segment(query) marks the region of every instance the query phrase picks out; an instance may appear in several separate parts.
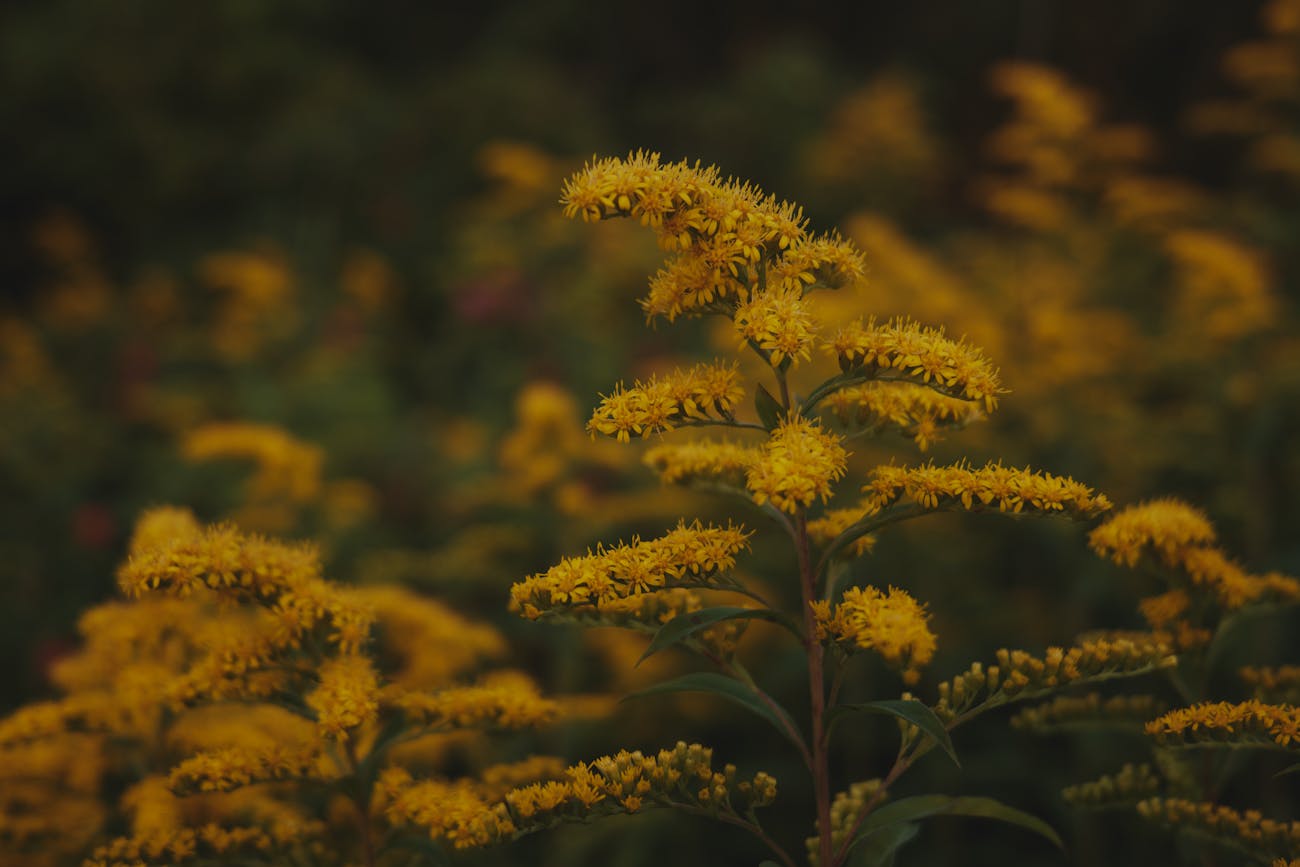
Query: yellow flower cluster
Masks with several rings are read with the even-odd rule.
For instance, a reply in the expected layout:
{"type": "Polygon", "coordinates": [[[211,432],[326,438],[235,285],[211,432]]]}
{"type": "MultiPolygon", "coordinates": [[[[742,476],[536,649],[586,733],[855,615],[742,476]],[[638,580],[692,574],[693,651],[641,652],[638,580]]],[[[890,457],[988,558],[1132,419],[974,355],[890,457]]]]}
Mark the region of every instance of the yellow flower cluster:
{"type": "MultiPolygon", "coordinates": [[[[807,529],[810,539],[821,544],[828,544],[861,520],[874,514],[880,510],[873,505],[869,503],[841,509],[828,510],[820,517],[808,522],[807,529]]],[[[856,539],[852,545],[846,547],[845,551],[853,556],[862,556],[874,547],[876,540],[875,535],[867,534],[856,539]]]]}
{"type": "Polygon", "coordinates": [[[1146,724],[1146,732],[1159,744],[1166,746],[1229,746],[1252,743],[1273,744],[1285,747],[1300,743],[1300,709],[1290,705],[1273,705],[1254,700],[1239,703],[1221,702],[1207,702],[1173,710],[1146,724]]]}
{"type": "Polygon", "coordinates": [[[194,792],[226,792],[256,783],[290,779],[312,779],[319,780],[327,778],[322,772],[322,754],[314,748],[281,747],[276,745],[259,751],[233,747],[198,753],[184,760],[173,768],[168,779],[168,787],[177,794],[186,794],[194,792]]]}
{"type": "Polygon", "coordinates": [[[644,463],[654,469],[665,483],[716,482],[738,486],[743,485],[746,472],[759,453],[758,449],[727,441],[695,440],[689,442],[660,444],[648,450],[644,457],[644,463]]]}
{"type": "Polygon", "coordinates": [[[1088,640],[1068,649],[1050,647],[1041,658],[1020,650],[999,650],[996,655],[998,664],[985,667],[977,662],[965,673],[939,685],[939,700],[933,708],[941,719],[951,720],[982,702],[990,707],[1043,694],[1055,689],[1171,667],[1177,662],[1167,644],[1149,638],[1135,637],[1088,640]]]}
{"type": "Polygon", "coordinates": [[[621,543],[608,549],[601,547],[583,557],[567,558],[545,572],[530,576],[511,587],[511,604],[528,619],[536,619],[548,613],[598,610],[617,600],[673,587],[706,586],[714,576],[734,567],[736,554],[748,547],[748,533],[736,526],[717,527],[682,521],[674,530],[657,539],[643,541],[636,537],[629,545],[621,543]]]}
{"type": "Polygon", "coordinates": [[[876,379],[905,379],[925,385],[949,396],[979,403],[990,413],[995,407],[1002,390],[997,370],[978,348],[946,337],[942,329],[927,328],[914,321],[899,318],[879,326],[873,317],[865,322],[859,320],[843,328],[826,344],[826,348],[845,372],[862,372],[865,377],[876,379]]]}
{"type": "Polygon", "coordinates": [[[83,862],[83,867],[141,867],[147,862],[175,864],[187,861],[217,858],[264,857],[294,841],[278,840],[259,828],[249,827],[232,827],[208,824],[197,828],[177,829],[170,833],[140,837],[120,838],[95,849],[91,856],[83,862]]]}
{"type": "Polygon", "coordinates": [[[379,711],[379,677],[370,659],[362,655],[346,654],[327,660],[321,664],[318,674],[319,684],[306,697],[307,706],[315,712],[318,729],[322,738],[341,741],[346,741],[360,729],[377,719],[379,711]]]}
{"type": "Polygon", "coordinates": [[[838,237],[812,237],[807,231],[802,213],[796,206],[765,195],[751,185],[722,180],[716,168],[682,163],[662,164],[658,154],[638,152],[624,159],[608,158],[591,163],[567,181],[562,196],[566,216],[593,220],[621,216],[635,217],[655,231],[664,249],[680,251],[652,280],[649,293],[641,302],[648,316],[663,316],[671,321],[681,314],[697,313],[745,300],[766,286],[799,291],[818,282],[835,287],[860,278],[865,270],[856,249],[838,237]]]}
{"type": "Polygon", "coordinates": [[[800,289],[777,289],[756,294],[738,305],[733,317],[735,327],[742,339],[741,346],[750,345],[756,346],[764,352],[773,366],[779,366],[788,361],[791,366],[797,366],[800,360],[808,360],[817,334],[817,326],[800,289]]]}
{"type": "Polygon", "coordinates": [[[253,500],[284,498],[297,503],[312,501],[320,493],[323,452],[319,447],[300,440],[278,427],[251,423],[210,423],[191,430],[182,441],[182,454],[188,460],[196,462],[226,458],[250,459],[257,465],[257,473],[249,482],[248,497],[253,500]]]}
{"type": "Polygon", "coordinates": [[[1125,566],[1135,566],[1145,553],[1157,554],[1166,565],[1175,565],[1189,548],[1211,546],[1217,538],[1214,529],[1204,513],[1177,499],[1163,498],[1128,507],[1114,515],[1090,533],[1090,543],[1095,552],[1125,566]]]}
{"type": "Polygon", "coordinates": [[[869,586],[864,588],[849,588],[832,613],[828,601],[813,602],[818,640],[838,642],[850,649],[869,649],[875,651],[889,664],[902,670],[904,683],[913,684],[919,680],[920,669],[931,661],[937,646],[936,637],[929,626],[929,615],[924,606],[903,590],[891,587],[885,592],[869,586]]]}
{"type": "Polygon", "coordinates": [[[305,639],[319,632],[322,639],[343,653],[355,653],[368,638],[374,616],[353,593],[323,580],[316,551],[307,545],[288,545],[245,534],[228,525],[216,525],[194,535],[174,537],[164,544],[134,552],[118,573],[119,587],[130,598],[161,590],[184,599],[205,591],[235,601],[256,603],[269,614],[239,630],[237,615],[227,617],[228,629],[205,663],[193,667],[189,685],[177,684],[177,700],[188,701],[207,692],[216,694],[248,684],[248,676],[267,668],[274,658],[299,647],[305,639]]]}
{"type": "Polygon", "coordinates": [[[680,425],[705,423],[720,419],[728,421],[744,396],[736,366],[718,363],[697,365],[687,370],[679,369],[662,378],[652,376],[647,382],[636,381],[632,388],[626,388],[620,383],[610,395],[603,396],[587,425],[587,429],[593,436],[599,434],[615,437],[621,442],[628,442],[632,434],[645,437],[653,433],[671,430],[680,425]]]}
{"type": "Polygon", "coordinates": [[[389,681],[411,689],[427,689],[446,685],[462,674],[472,670],[485,660],[501,657],[506,651],[505,641],[497,630],[487,625],[472,622],[437,600],[417,595],[397,586],[374,585],[356,588],[353,592],[360,603],[373,612],[380,627],[375,638],[375,654],[389,662],[384,673],[389,681]]]}
{"type": "Polygon", "coordinates": [[[1155,797],[1162,791],[1163,785],[1161,778],[1146,764],[1135,765],[1126,763],[1117,774],[1105,775],[1096,780],[1067,787],[1062,790],[1062,797],[1068,803],[1076,807],[1093,808],[1104,808],[1133,803],[1155,797]]]}
{"type": "MultiPolygon", "coordinates": [[[[676,588],[611,601],[595,613],[580,616],[581,621],[592,626],[613,626],[651,633],[681,614],[697,611],[706,606],[704,596],[690,589],[676,588]]],[[[717,656],[730,657],[747,625],[742,619],[715,624],[696,633],[692,638],[717,656]]]]}
{"type": "Polygon", "coordinates": [[[1300,851],[1300,822],[1288,822],[1265,819],[1258,810],[1238,811],[1228,807],[1206,802],[1197,802],[1183,799],[1155,797],[1140,801],[1136,806],[1137,812],[1145,819],[1178,830],[1194,831],[1268,857],[1293,856],[1300,851]]]}
{"type": "Polygon", "coordinates": [[[535,684],[526,675],[510,672],[498,672],[477,685],[445,688],[432,693],[392,690],[385,696],[385,704],[398,708],[410,719],[418,721],[423,729],[434,731],[470,728],[489,728],[512,729],[534,727],[551,722],[559,712],[556,703],[541,696],[535,684]]]}
{"type": "Polygon", "coordinates": [[[823,403],[844,425],[876,432],[890,426],[912,438],[921,450],[927,450],[929,445],[941,438],[941,431],[946,428],[960,428],[986,417],[980,404],[945,395],[925,386],[909,382],[888,382],[876,381],[837,390],[826,397],[823,403]]]}
{"type": "MultiPolygon", "coordinates": [[[[846,842],[856,820],[868,803],[880,797],[881,782],[878,778],[854,783],[846,790],[836,793],[831,805],[830,822],[832,833],[832,850],[837,851],[846,842]]],[[[816,867],[819,863],[819,837],[810,837],[805,841],[810,864],[816,867]]]]}
{"type": "Polygon", "coordinates": [[[434,839],[445,839],[458,849],[481,846],[569,821],[586,821],[596,816],[636,812],[647,806],[678,804],[734,812],[766,806],[776,798],[776,780],[761,772],[749,779],[737,780],[735,766],[728,765],[721,771],[713,770],[711,749],[681,742],[652,756],[626,751],[569,767],[559,778],[512,789],[494,803],[471,784],[414,780],[400,767],[386,772],[380,782],[387,814],[392,822],[406,822],[426,829],[434,839]]]}
{"type": "Polygon", "coordinates": [[[1161,594],[1141,599],[1138,604],[1139,611],[1154,632],[1180,651],[1187,651],[1205,647],[1211,642],[1213,635],[1211,630],[1193,625],[1186,617],[1192,604],[1189,594],[1183,588],[1176,588],[1161,594]]]}
{"type": "Polygon", "coordinates": [[[1107,498],[1071,478],[1026,469],[1020,470],[993,463],[977,469],[962,463],[940,467],[932,463],[915,467],[879,466],[873,470],[873,479],[863,490],[869,494],[868,503],[878,511],[905,497],[928,510],[960,508],[969,511],[996,506],[999,511],[1018,513],[1027,508],[1081,518],[1088,518],[1112,508],[1107,498]]]}
{"type": "Polygon", "coordinates": [[[758,505],[770,502],[778,509],[792,514],[811,505],[816,499],[828,500],[832,493],[832,483],[844,475],[848,454],[841,444],[841,438],[821,428],[820,424],[798,415],[792,415],[781,422],[760,447],[759,455],[748,466],[745,485],[758,505]]]}
{"type": "Polygon", "coordinates": [[[1139,727],[1164,711],[1165,704],[1149,695],[1119,695],[1104,699],[1097,693],[1090,693],[1080,696],[1059,696],[1042,705],[1022,710],[1011,717],[1010,722],[1014,728],[1046,732],[1076,727],[1087,728],[1103,726],[1139,727]]]}
{"type": "MultiPolygon", "coordinates": [[[[1289,601],[1300,599],[1300,580],[1274,573],[1258,576],[1249,574],[1214,545],[1215,531],[1202,512],[1176,499],[1161,499],[1130,507],[1118,513],[1091,532],[1090,543],[1094,551],[1122,565],[1135,566],[1145,556],[1151,556],[1157,564],[1171,570],[1195,588],[1202,588],[1212,593],[1224,609],[1231,610],[1267,598],[1289,601]]],[[[1144,613],[1157,619],[1181,616],[1171,613],[1183,597],[1171,596],[1148,602],[1144,613]]]]}
{"type": "Polygon", "coordinates": [[[1300,705],[1300,666],[1284,665],[1277,667],[1266,667],[1246,666],[1239,669],[1239,675],[1244,684],[1251,688],[1257,700],[1300,705]]]}
{"type": "Polygon", "coordinates": [[[1165,240],[1165,248],[1176,269],[1179,291],[1175,304],[1175,314],[1182,320],[1195,325],[1197,331],[1213,339],[1232,340],[1257,331],[1268,324],[1276,314],[1277,301],[1270,292],[1271,279],[1265,264],[1257,252],[1232,238],[1210,231],[1188,229],[1171,232],[1165,240]]]}

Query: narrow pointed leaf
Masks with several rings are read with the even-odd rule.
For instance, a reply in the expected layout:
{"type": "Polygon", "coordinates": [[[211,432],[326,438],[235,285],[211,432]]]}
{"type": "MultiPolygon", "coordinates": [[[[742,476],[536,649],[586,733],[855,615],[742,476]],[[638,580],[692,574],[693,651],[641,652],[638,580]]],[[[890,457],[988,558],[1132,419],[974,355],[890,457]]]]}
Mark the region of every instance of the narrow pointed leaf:
{"type": "Polygon", "coordinates": [[[862,712],[886,714],[903,720],[914,725],[925,735],[932,739],[959,768],[960,764],[948,732],[943,723],[928,706],[919,701],[899,699],[897,700],[884,700],[860,704],[843,705],[836,709],[831,724],[850,712],[862,712]]]}
{"type": "Polygon", "coordinates": [[[898,823],[878,830],[858,844],[849,863],[851,867],[893,867],[898,850],[917,835],[920,829],[918,823],[898,823]]]}
{"type": "Polygon", "coordinates": [[[1275,778],[1300,772],[1300,762],[1289,766],[1279,771],[1273,775],[1275,778]]]}
{"type": "Polygon", "coordinates": [[[761,608],[750,608],[735,606],[717,606],[681,614],[659,628],[648,647],[638,660],[637,665],[656,653],[681,642],[710,626],[726,621],[744,619],[759,619],[780,623],[789,629],[789,624],[776,612],[761,608]]]}
{"type": "Polygon", "coordinates": [[[769,431],[774,430],[780,423],[784,410],[776,399],[763,385],[759,384],[756,389],[755,398],[755,408],[761,422],[769,431]]]}
{"type": "Polygon", "coordinates": [[[624,701],[645,696],[676,692],[707,692],[721,696],[747,709],[771,723],[775,728],[802,748],[806,747],[799,738],[798,729],[787,712],[774,702],[769,705],[754,690],[737,680],[718,673],[708,672],[696,672],[654,685],[624,697],[624,701]]]}
{"type": "Polygon", "coordinates": [[[955,815],[994,819],[1033,831],[1051,841],[1057,848],[1064,849],[1063,843],[1053,829],[1040,819],[990,798],[982,797],[953,797],[941,795],[922,795],[903,799],[883,806],[868,817],[853,845],[857,845],[872,834],[899,823],[912,822],[938,815],[955,815]]]}

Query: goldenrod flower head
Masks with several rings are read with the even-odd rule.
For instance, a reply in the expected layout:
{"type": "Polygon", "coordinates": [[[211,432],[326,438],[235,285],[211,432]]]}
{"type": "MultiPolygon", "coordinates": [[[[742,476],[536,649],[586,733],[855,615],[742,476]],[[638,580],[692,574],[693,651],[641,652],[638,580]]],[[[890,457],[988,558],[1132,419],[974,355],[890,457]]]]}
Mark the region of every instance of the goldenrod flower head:
{"type": "Polygon", "coordinates": [[[1228,746],[1253,743],[1277,744],[1284,747],[1300,742],[1300,709],[1290,705],[1272,705],[1252,699],[1241,703],[1207,702],[1173,710],[1146,724],[1146,733],[1163,746],[1211,746],[1217,744],[1228,746]]]}
{"type": "Polygon", "coordinates": [[[1244,684],[1252,689],[1255,698],[1262,701],[1295,705],[1300,705],[1300,666],[1284,665],[1279,667],[1246,666],[1239,669],[1239,675],[1244,684]]]}
{"type": "Polygon", "coordinates": [[[1159,795],[1164,787],[1162,779],[1146,764],[1133,765],[1127,762],[1117,774],[1103,776],[1094,781],[1067,787],[1062,790],[1062,797],[1068,803],[1077,807],[1101,808],[1128,805],[1159,795]]]}
{"type": "Polygon", "coordinates": [[[640,436],[673,429],[679,425],[712,418],[729,418],[744,395],[736,366],[718,363],[697,365],[687,370],[678,369],[664,378],[652,377],[646,382],[637,381],[629,390],[620,383],[610,395],[603,397],[587,425],[589,433],[616,437],[620,442],[628,442],[632,434],[640,436]]]}
{"type": "Polygon", "coordinates": [[[718,170],[685,163],[662,164],[658,154],[638,152],[625,158],[593,161],[566,183],[561,199],[567,216],[593,220],[617,216],[635,217],[655,231],[663,248],[680,252],[651,282],[649,294],[641,302],[648,316],[666,316],[670,321],[680,315],[718,309],[745,300],[761,283],[761,274],[767,274],[768,285],[801,290],[821,280],[832,287],[859,278],[864,270],[859,253],[840,238],[811,238],[799,207],[765,195],[751,184],[721,180],[718,170]]]}
{"type": "MultiPolygon", "coordinates": [[[[879,508],[872,499],[868,498],[855,506],[839,509],[828,510],[820,517],[808,522],[807,531],[812,541],[827,545],[860,521],[879,512],[879,508]]],[[[876,540],[874,535],[868,534],[858,538],[848,549],[852,556],[862,556],[874,547],[876,540]]]]}
{"type": "Polygon", "coordinates": [[[511,587],[512,604],[527,618],[535,619],[547,613],[601,609],[618,600],[673,587],[707,586],[713,576],[734,567],[736,554],[748,547],[748,533],[736,526],[718,527],[683,521],[665,536],[645,541],[635,538],[628,544],[621,543],[608,549],[601,547],[583,557],[567,558],[544,573],[535,574],[511,587]]]}
{"type": "Polygon", "coordinates": [[[506,648],[505,640],[498,631],[489,625],[472,622],[437,600],[419,595],[397,585],[375,585],[353,588],[351,592],[362,606],[373,612],[376,624],[376,655],[389,661],[385,668],[387,679],[406,688],[423,689],[445,686],[458,676],[472,670],[484,661],[502,656],[506,648]]]}
{"type": "Polygon", "coordinates": [[[127,548],[133,555],[141,553],[149,549],[167,546],[178,540],[195,538],[201,534],[201,527],[192,512],[188,509],[166,506],[149,509],[140,515],[136,522],[127,548]]]}
{"type": "Polygon", "coordinates": [[[256,463],[258,471],[249,484],[249,498],[256,500],[282,497],[301,503],[314,499],[321,489],[321,470],[324,454],[320,448],[296,438],[282,429],[274,426],[249,423],[210,423],[190,431],[183,440],[182,453],[187,460],[196,462],[221,458],[237,458],[250,459],[256,463]]]}
{"type": "Polygon", "coordinates": [[[1018,115],[1047,134],[1065,138],[1073,137],[1093,124],[1095,110],[1092,96],[1074,87],[1057,71],[1044,65],[1026,62],[1005,62],[998,65],[991,75],[992,85],[997,92],[1015,101],[1018,115]]]}
{"type": "Polygon", "coordinates": [[[860,320],[841,329],[824,347],[846,372],[859,370],[878,378],[906,378],[935,389],[946,395],[980,403],[990,412],[995,408],[1002,390],[997,370],[978,348],[946,337],[943,330],[924,327],[915,321],[899,318],[879,326],[873,318],[864,322],[860,320]]]}
{"type": "Polygon", "coordinates": [[[747,469],[746,486],[757,504],[770,502],[778,509],[792,514],[811,505],[816,499],[828,500],[832,493],[832,484],[845,474],[848,452],[842,447],[842,438],[822,429],[819,423],[798,415],[792,415],[781,422],[762,445],[758,456],[747,469]]]}
{"type": "Polygon", "coordinates": [[[933,708],[942,719],[951,719],[983,698],[994,705],[1039,695],[1070,684],[1079,684],[1167,668],[1177,663],[1168,643],[1146,633],[1084,640],[1072,648],[1050,647],[1041,657],[1019,650],[1000,649],[996,654],[997,664],[986,667],[977,662],[965,673],[939,685],[939,700],[933,708]]]}
{"type": "Polygon", "coordinates": [[[890,665],[903,670],[905,683],[915,683],[919,678],[919,670],[931,661],[937,646],[937,640],[929,625],[929,615],[924,606],[903,590],[891,587],[884,592],[871,586],[847,590],[832,614],[827,603],[820,603],[816,611],[818,639],[841,642],[853,648],[874,650],[890,665]]]}
{"type": "Polygon", "coordinates": [[[1145,819],[1178,831],[1193,831],[1263,857],[1290,856],[1300,851],[1300,822],[1268,820],[1256,810],[1240,812],[1229,807],[1206,802],[1198,802],[1184,799],[1155,797],[1139,802],[1136,806],[1137,813],[1145,819]]]}
{"type": "Polygon", "coordinates": [[[1208,546],[1215,541],[1215,530],[1204,513],[1177,499],[1165,498],[1150,501],[1121,510],[1091,532],[1089,539],[1094,551],[1122,565],[1134,566],[1147,550],[1158,555],[1168,566],[1177,563],[1188,548],[1208,546]]]}
{"type": "MultiPolygon", "coordinates": [[[[863,809],[872,801],[881,802],[889,796],[881,790],[881,782],[878,778],[853,783],[847,790],[836,793],[832,802],[830,815],[832,832],[832,849],[837,850],[847,839],[863,809]]],[[[816,867],[819,863],[819,837],[810,837],[806,841],[810,863],[816,867]]]]}
{"type": "Polygon", "coordinates": [[[316,714],[318,727],[323,737],[342,741],[350,738],[363,726],[373,722],[378,717],[379,703],[379,678],[369,658],[357,655],[344,655],[326,661],[321,667],[319,674],[319,686],[306,696],[306,703],[316,714]]]}
{"type": "Polygon", "coordinates": [[[174,537],[167,543],[134,553],[118,572],[119,587],[128,596],[135,597],[160,588],[183,598],[203,588],[240,598],[273,597],[285,589],[318,578],[321,573],[316,549],[305,545],[287,545],[244,534],[231,525],[216,525],[205,528],[198,536],[174,537]]]}
{"type": "Polygon", "coordinates": [[[779,365],[788,360],[792,366],[811,357],[811,349],[817,335],[817,326],[803,297],[801,288],[791,289],[777,289],[755,294],[738,306],[733,316],[734,325],[741,338],[741,347],[751,343],[766,353],[772,365],[779,365]]]}
{"type": "Polygon", "coordinates": [[[960,428],[986,417],[981,404],[946,395],[926,386],[904,381],[897,382],[877,381],[840,389],[829,394],[822,402],[844,425],[875,431],[891,426],[913,439],[923,452],[940,437],[944,428],[960,428]]]}
{"type": "Polygon", "coordinates": [[[766,773],[738,781],[734,765],[717,772],[711,765],[711,749],[679,742],[675,748],[652,755],[627,751],[571,766],[557,779],[525,785],[506,792],[498,803],[490,803],[468,783],[414,782],[401,768],[387,771],[379,783],[390,820],[411,822],[424,828],[435,838],[445,838],[457,848],[478,846],[570,821],[588,821],[592,818],[619,813],[635,813],[648,806],[675,803],[696,807],[708,804],[716,809],[742,812],[772,803],[776,794],[776,782],[766,773]]]}
{"type": "Polygon", "coordinates": [[[184,760],[173,768],[166,782],[169,790],[181,795],[197,792],[227,792],[253,784],[280,780],[311,779],[326,779],[322,772],[322,754],[317,748],[283,747],[277,745],[260,750],[252,750],[236,747],[198,753],[184,760]]]}
{"type": "Polygon", "coordinates": [[[875,506],[882,509],[906,497],[926,510],[947,509],[977,510],[996,506],[999,511],[1019,513],[1026,508],[1087,519],[1112,507],[1107,498],[1071,478],[1025,469],[1014,469],[992,462],[980,468],[973,468],[963,463],[947,466],[928,464],[915,467],[879,466],[873,470],[873,481],[863,488],[875,506]]]}
{"type": "Polygon", "coordinates": [[[746,470],[759,454],[759,449],[727,441],[701,439],[683,443],[667,443],[654,446],[645,453],[643,461],[657,472],[665,483],[688,483],[696,481],[717,481],[739,487],[744,484],[746,470]]]}
{"type": "Polygon", "coordinates": [[[1103,699],[1099,693],[1094,692],[1079,696],[1057,696],[1045,704],[1025,709],[1012,716],[1010,722],[1014,728],[1048,732],[1078,727],[1086,728],[1101,725],[1124,727],[1141,727],[1149,720],[1164,712],[1166,705],[1149,695],[1120,695],[1103,699]]]}
{"type": "Polygon", "coordinates": [[[555,717],[559,708],[554,702],[542,697],[531,679],[518,672],[499,672],[474,686],[451,687],[433,692],[419,692],[390,687],[386,692],[383,701],[385,705],[397,708],[429,730],[445,730],[475,728],[492,728],[511,729],[536,727],[551,722],[555,717]]]}

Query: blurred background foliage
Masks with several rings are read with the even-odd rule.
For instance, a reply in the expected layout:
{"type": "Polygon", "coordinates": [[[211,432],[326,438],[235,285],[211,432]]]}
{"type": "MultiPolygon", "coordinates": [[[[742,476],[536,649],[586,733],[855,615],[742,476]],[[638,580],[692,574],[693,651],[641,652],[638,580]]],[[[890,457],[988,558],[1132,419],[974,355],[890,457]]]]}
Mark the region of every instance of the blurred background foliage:
{"type": "MultiPolygon", "coordinates": [[[[641,640],[517,623],[504,609],[508,584],[596,541],[660,532],[680,515],[723,515],[709,498],[658,487],[635,447],[591,442],[581,428],[599,391],[680,361],[734,351],[734,337],[699,321],[647,330],[634,301],[662,257],[636,225],[575,226],[555,206],[562,179],[590,156],[644,147],[711,163],[804,206],[815,227],[838,226],[864,250],[871,272],[862,290],[825,298],[825,319],[906,314],[968,336],[1001,365],[1009,393],[999,414],[922,452],[908,439],[862,449],[858,462],[997,458],[1073,475],[1122,503],[1178,494],[1210,512],[1230,549],[1253,569],[1300,572],[1300,331],[1300,7],[1295,3],[1003,0],[901,4],[669,4],[616,8],[569,2],[448,4],[21,2],[0,10],[0,651],[9,669],[0,698],[6,708],[46,693],[48,666],[74,645],[77,612],[109,596],[133,518],[146,506],[172,501],[255,530],[318,539],[336,581],[404,581],[500,625],[552,689],[623,691],[657,674],[632,668],[641,640]]],[[[1007,644],[1038,648],[1094,627],[1137,627],[1134,580],[1088,555],[1078,529],[946,516],[883,537],[859,577],[906,586],[931,605],[941,644],[938,677],[1007,644]]],[[[1069,826],[1054,789],[1089,775],[1107,742],[1023,743],[989,720],[965,733],[966,776],[1069,826]]],[[[737,761],[761,761],[777,747],[730,710],[684,700],[574,728],[562,748],[572,758],[690,738],[734,747],[737,761]]],[[[736,841],[662,815],[528,843],[519,863],[652,863],[693,850],[701,863],[725,863],[736,841]]],[[[1004,863],[1015,833],[944,825],[927,844],[932,863],[1004,863]],[[977,856],[966,848],[972,834],[990,835],[977,856]]],[[[1160,837],[1131,828],[1111,839],[1078,819],[1079,864],[1159,858],[1160,837]]],[[[1298,649],[1279,619],[1243,634],[1232,658],[1281,663],[1298,649]]],[[[797,696],[799,668],[776,655],[763,664],[797,696]]],[[[763,579],[781,588],[783,565],[758,543],[763,579]]],[[[1059,863],[1038,850],[1016,853],[1018,863],[1059,863]]],[[[869,737],[850,752],[864,763],[874,754],[869,737]]],[[[967,785],[935,767],[935,786],[967,785]]],[[[798,773],[762,763],[782,781],[798,773]]]]}

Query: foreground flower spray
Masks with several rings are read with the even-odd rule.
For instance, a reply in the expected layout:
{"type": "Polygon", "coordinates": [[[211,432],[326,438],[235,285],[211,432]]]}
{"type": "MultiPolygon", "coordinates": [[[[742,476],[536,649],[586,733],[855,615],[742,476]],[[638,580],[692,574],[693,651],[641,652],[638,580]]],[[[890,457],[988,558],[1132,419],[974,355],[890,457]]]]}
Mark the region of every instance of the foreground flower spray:
{"type": "MultiPolygon", "coordinates": [[[[956,761],[950,731],[986,709],[1074,685],[1172,666],[1172,643],[1158,635],[1095,640],[1038,654],[1009,649],[939,686],[937,699],[927,704],[907,693],[859,705],[839,701],[850,656],[873,652],[915,686],[938,646],[926,605],[895,586],[845,587],[849,561],[869,550],[877,532],[895,523],[942,510],[1058,516],[1086,521],[1111,509],[1107,498],[1073,479],[999,464],[884,465],[850,481],[850,441],[893,429],[926,444],[944,429],[961,427],[996,409],[1002,389],[997,370],[979,348],[908,319],[855,321],[829,331],[813,315],[812,292],[851,286],[866,270],[857,249],[836,235],[814,235],[798,207],[694,163],[663,163],[657,155],[638,152],[625,159],[596,160],[568,181],[562,197],[566,214],[592,221],[629,216],[651,229],[670,256],[640,302],[650,321],[712,315],[730,320],[740,350],[758,356],[763,381],[746,383],[738,360],[718,360],[615,386],[595,407],[588,432],[626,442],[682,428],[720,428],[731,438],[658,441],[645,458],[664,480],[730,495],[760,510],[788,540],[790,581],[798,587],[798,606],[783,608],[740,577],[736,567],[756,532],[739,525],[684,521],[661,537],[599,546],[514,585],[511,603],[523,617],[632,628],[653,635],[646,656],[676,646],[696,653],[712,668],[658,684],[643,693],[714,692],[752,711],[785,735],[810,775],[815,800],[808,852],[812,864],[840,865],[866,840],[881,864],[916,833],[918,821],[937,814],[996,817],[1058,839],[1041,820],[990,799],[925,794],[886,803],[896,782],[918,760],[938,747],[956,761]],[[799,645],[806,659],[810,729],[805,730],[735,655],[746,625],[756,619],[778,625],[799,645]],[[850,713],[890,714],[899,720],[900,742],[895,761],[879,775],[833,793],[832,726],[850,713]],[[841,372],[811,383],[799,382],[818,355],[834,361],[841,372]],[[858,497],[831,509],[826,505],[843,485],[858,488],[858,497]],[[742,604],[719,604],[727,594],[742,604]]],[[[797,863],[790,851],[766,831],[753,810],[739,810],[702,787],[695,805],[660,797],[638,800],[636,808],[657,804],[710,814],[759,837],[782,865],[797,863]]]]}

